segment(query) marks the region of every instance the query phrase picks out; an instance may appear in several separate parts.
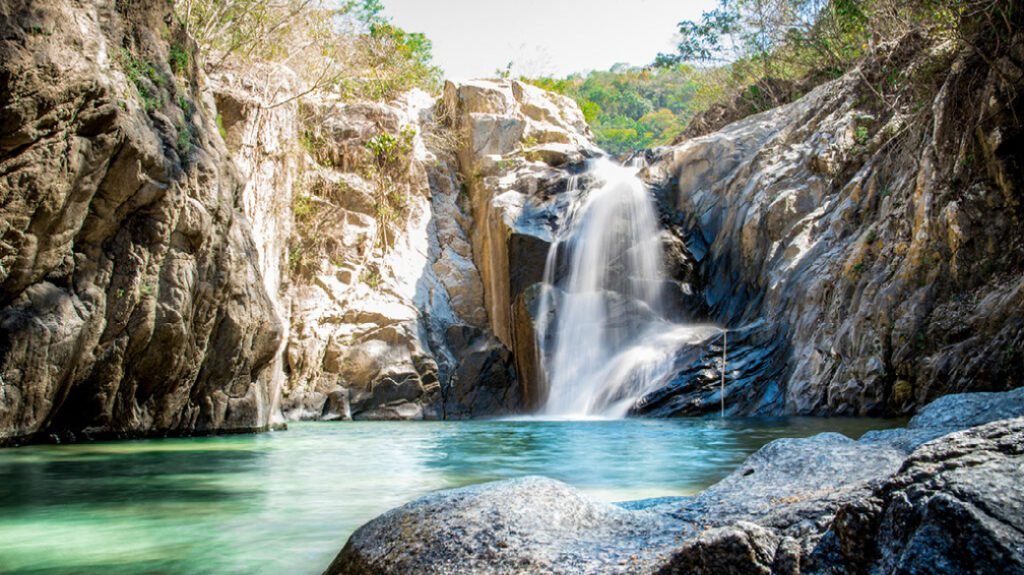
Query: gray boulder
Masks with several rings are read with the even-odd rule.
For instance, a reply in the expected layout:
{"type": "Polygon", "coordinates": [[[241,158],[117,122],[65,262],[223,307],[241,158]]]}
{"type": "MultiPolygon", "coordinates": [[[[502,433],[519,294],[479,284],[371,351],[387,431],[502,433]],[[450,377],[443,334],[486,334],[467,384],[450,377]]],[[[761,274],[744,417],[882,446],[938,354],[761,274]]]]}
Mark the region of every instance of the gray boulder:
{"type": "Polygon", "coordinates": [[[840,511],[833,526],[847,572],[918,574],[1024,574],[1024,451],[1024,417],[990,424],[946,436],[919,448],[906,461],[899,472],[871,497],[852,504],[840,511]]]}
{"type": "Polygon", "coordinates": [[[447,575],[493,573],[516,574],[555,573],[628,573],[651,570],[659,552],[672,542],[671,521],[664,516],[651,511],[629,511],[613,505],[596,502],[566,484],[540,477],[525,478],[485,484],[429,495],[387,513],[357,530],[326,572],[332,574],[358,575],[369,574],[443,574],[447,575]]]}
{"type": "Polygon", "coordinates": [[[751,456],[730,476],[696,496],[631,502],[616,506],[595,502],[571,487],[552,480],[534,477],[486,484],[430,495],[384,514],[357,531],[328,570],[330,574],[443,573],[630,573],[697,574],[1024,573],[1024,498],[1018,486],[1024,481],[1024,409],[1019,391],[1000,394],[960,394],[926,408],[909,429],[868,435],[858,441],[831,432],[808,438],[775,440],[751,456]],[[990,424],[989,417],[1018,416],[990,424]],[[983,423],[965,432],[955,429],[983,423]]]}

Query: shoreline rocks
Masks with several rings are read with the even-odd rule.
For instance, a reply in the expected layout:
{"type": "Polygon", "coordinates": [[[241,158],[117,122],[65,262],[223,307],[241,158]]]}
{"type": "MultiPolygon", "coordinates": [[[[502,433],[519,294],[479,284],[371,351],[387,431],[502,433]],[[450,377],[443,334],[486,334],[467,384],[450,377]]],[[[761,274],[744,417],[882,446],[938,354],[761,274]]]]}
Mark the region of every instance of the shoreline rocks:
{"type": "Polygon", "coordinates": [[[847,574],[868,573],[1024,573],[1024,491],[1024,391],[952,395],[927,406],[906,429],[870,433],[856,441],[834,433],[771,442],[749,457],[733,474],[696,496],[611,504],[598,503],[569,486],[550,479],[531,477],[485,484],[432,494],[390,511],[357,530],[325,573],[333,575],[411,573],[549,573],[568,574],[601,573],[717,574],[724,573],[847,574]]]}

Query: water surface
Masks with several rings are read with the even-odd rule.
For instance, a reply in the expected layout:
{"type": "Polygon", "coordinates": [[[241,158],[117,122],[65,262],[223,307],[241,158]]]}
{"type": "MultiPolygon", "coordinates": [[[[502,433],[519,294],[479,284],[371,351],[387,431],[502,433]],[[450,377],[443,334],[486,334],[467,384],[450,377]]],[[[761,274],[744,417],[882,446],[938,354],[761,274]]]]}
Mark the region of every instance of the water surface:
{"type": "Polygon", "coordinates": [[[582,421],[368,422],[293,424],[288,431],[254,435],[30,447],[0,450],[0,573],[51,574],[316,574],[327,566],[355,528],[384,511],[428,492],[486,481],[539,474],[559,479],[607,501],[694,493],[727,475],[750,453],[774,438],[812,435],[824,431],[839,431],[856,438],[866,430],[893,427],[899,421],[788,418],[722,421],[717,419],[582,421]]]}

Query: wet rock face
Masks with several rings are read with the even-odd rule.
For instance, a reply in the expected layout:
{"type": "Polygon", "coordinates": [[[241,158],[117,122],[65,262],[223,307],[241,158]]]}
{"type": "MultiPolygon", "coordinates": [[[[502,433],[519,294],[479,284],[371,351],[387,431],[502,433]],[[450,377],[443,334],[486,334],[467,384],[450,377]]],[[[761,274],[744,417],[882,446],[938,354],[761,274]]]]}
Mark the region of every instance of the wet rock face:
{"type": "Polygon", "coordinates": [[[260,429],[268,424],[272,388],[265,375],[281,338],[281,325],[263,284],[250,225],[239,208],[240,188],[217,136],[212,102],[195,88],[195,70],[171,70],[168,41],[184,41],[171,22],[166,3],[146,2],[90,4],[56,2],[6,2],[0,22],[0,344],[0,442],[56,434],[68,437],[137,435],[260,429]],[[153,70],[144,78],[136,69],[144,64],[153,70]]]}
{"type": "MultiPolygon", "coordinates": [[[[1021,241],[1019,153],[1005,144],[1020,138],[1021,99],[990,98],[1024,75],[1018,64],[1003,60],[997,73],[970,52],[962,54],[924,47],[922,39],[906,38],[888,57],[911,68],[941,62],[948,73],[936,89],[929,109],[913,117],[892,114],[868,95],[857,73],[819,87],[796,102],[725,126],[720,130],[660,151],[646,175],[663,190],[669,223],[679,232],[697,263],[708,319],[746,334],[756,322],[765,322],[775,341],[763,360],[730,367],[726,400],[735,413],[880,414],[908,413],[945,393],[964,391],[1001,391],[1024,385],[1024,245],[1021,241]]],[[[717,410],[717,391],[703,386],[695,369],[693,377],[661,392],[661,405],[674,393],[680,414],[717,410]]],[[[870,61],[861,72],[870,77],[880,73],[870,61]]],[[[735,352],[749,357],[739,336],[735,352]]]]}
{"type": "Polygon", "coordinates": [[[491,572],[514,573],[802,574],[927,573],[1024,573],[1024,551],[1019,544],[1024,515],[1024,498],[1017,487],[1024,478],[1024,414],[1018,393],[951,395],[924,409],[918,423],[907,429],[869,433],[857,442],[833,432],[808,438],[775,440],[748,458],[733,474],[696,496],[639,501],[612,506],[595,502],[570,487],[543,477],[497,482],[430,495],[384,514],[356,531],[326,573],[337,574],[437,573],[453,574],[491,572]],[[943,418],[937,427],[931,424],[944,413],[963,414],[943,418]],[[983,414],[1013,417],[993,422],[983,414]]]}

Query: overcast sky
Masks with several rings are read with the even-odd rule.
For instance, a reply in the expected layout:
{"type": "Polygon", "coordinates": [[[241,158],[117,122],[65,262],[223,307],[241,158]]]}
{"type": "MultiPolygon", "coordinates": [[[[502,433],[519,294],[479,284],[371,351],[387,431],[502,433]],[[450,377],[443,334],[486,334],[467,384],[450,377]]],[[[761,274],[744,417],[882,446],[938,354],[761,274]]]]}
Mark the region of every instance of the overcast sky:
{"type": "Polygon", "coordinates": [[[397,25],[409,31],[425,33],[433,43],[435,62],[443,68],[449,78],[467,78],[491,76],[510,61],[515,63],[513,72],[532,76],[545,75],[563,76],[572,72],[607,69],[617,63],[643,65],[651,63],[659,52],[673,51],[677,21],[699,18],[701,12],[716,6],[716,0],[384,0],[387,13],[397,25]]]}

